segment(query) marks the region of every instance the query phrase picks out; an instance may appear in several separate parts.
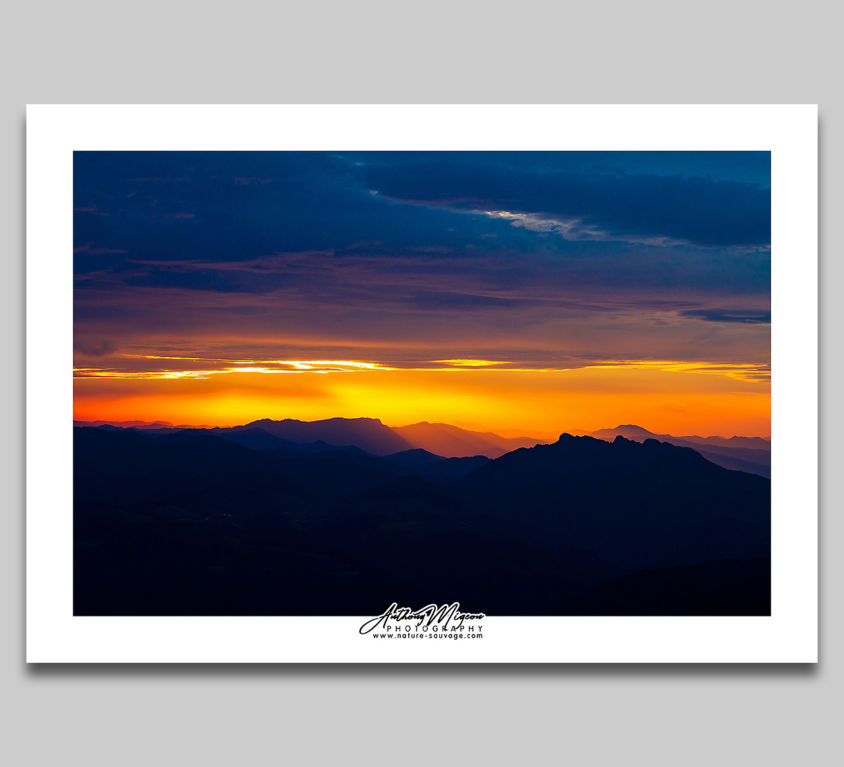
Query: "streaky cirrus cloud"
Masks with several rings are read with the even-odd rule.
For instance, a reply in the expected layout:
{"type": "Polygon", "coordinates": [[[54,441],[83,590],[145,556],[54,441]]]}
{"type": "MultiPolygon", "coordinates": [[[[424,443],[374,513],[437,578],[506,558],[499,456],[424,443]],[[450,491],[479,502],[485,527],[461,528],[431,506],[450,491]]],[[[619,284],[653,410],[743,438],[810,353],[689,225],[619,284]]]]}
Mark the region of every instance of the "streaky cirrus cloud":
{"type": "Polygon", "coordinates": [[[625,167],[632,153],[574,153],[460,153],[458,157],[448,153],[402,155],[402,160],[374,158],[365,164],[367,182],[374,191],[391,199],[472,212],[483,211],[529,229],[578,238],[608,240],[684,242],[708,246],[766,246],[770,240],[769,154],[757,152],[758,174],[754,181],[728,179],[708,172],[706,152],[678,158],[674,174],[645,172],[641,166],[625,167]]]}

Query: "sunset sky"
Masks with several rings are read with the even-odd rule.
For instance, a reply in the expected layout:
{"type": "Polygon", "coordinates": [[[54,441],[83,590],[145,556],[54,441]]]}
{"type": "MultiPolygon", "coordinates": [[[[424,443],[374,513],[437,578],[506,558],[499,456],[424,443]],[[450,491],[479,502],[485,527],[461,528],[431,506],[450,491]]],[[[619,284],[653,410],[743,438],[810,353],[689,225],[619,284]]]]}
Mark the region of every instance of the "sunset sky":
{"type": "Polygon", "coordinates": [[[389,425],[439,421],[511,435],[543,436],[635,423],[660,433],[770,435],[770,155],[761,152],[335,153],[244,152],[76,152],[74,172],[75,419],[167,421],[177,424],[233,425],[263,418],[377,417],[389,425]]]}

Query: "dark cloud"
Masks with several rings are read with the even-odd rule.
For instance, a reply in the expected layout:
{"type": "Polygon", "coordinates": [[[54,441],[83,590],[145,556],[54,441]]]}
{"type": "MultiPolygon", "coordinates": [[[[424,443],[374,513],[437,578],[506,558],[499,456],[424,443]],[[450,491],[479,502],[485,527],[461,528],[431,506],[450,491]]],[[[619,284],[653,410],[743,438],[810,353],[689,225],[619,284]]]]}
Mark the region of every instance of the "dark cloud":
{"type": "Polygon", "coordinates": [[[74,342],[74,350],[81,355],[88,357],[103,357],[112,354],[118,350],[117,344],[110,340],[106,339],[95,340],[83,338],[75,337],[74,342]]]}
{"type": "Polygon", "coordinates": [[[759,324],[770,324],[771,319],[770,311],[721,310],[719,309],[698,309],[680,312],[682,316],[704,320],[709,322],[728,323],[759,324]]]}
{"type": "Polygon", "coordinates": [[[317,338],[320,345],[417,344],[420,356],[458,357],[439,348],[481,349],[492,336],[512,359],[525,347],[558,360],[563,352],[582,355],[706,354],[718,344],[726,357],[745,356],[750,345],[766,355],[762,324],[769,315],[769,157],[767,153],[286,153],[84,152],[75,154],[74,272],[77,334],[92,338],[152,334],[165,345],[168,335],[229,334],[243,338],[317,338]]]}
{"type": "Polygon", "coordinates": [[[120,249],[96,246],[95,246],[93,242],[88,242],[82,245],[74,247],[73,252],[75,254],[83,254],[95,256],[107,255],[124,254],[128,252],[124,249],[120,249]]]}
{"type": "Polygon", "coordinates": [[[157,268],[151,267],[143,270],[139,273],[125,278],[125,284],[134,287],[157,288],[174,288],[192,290],[237,293],[268,293],[278,289],[284,280],[283,276],[275,275],[269,280],[249,272],[222,271],[217,269],[174,268],[170,267],[157,268]]]}
{"type": "Polygon", "coordinates": [[[411,295],[410,302],[413,306],[434,309],[512,308],[529,302],[524,299],[516,299],[468,293],[444,292],[416,292],[411,295]]]}
{"type": "Polygon", "coordinates": [[[406,155],[402,161],[378,158],[366,165],[367,184],[378,193],[395,200],[439,206],[458,210],[515,213],[533,217],[533,224],[541,231],[562,233],[572,225],[580,226],[580,238],[591,232],[595,240],[615,238],[631,240],[661,238],[707,246],[766,245],[770,242],[770,189],[761,184],[718,179],[703,175],[670,175],[624,172],[617,169],[584,169],[582,161],[570,159],[570,153],[544,156],[546,162],[538,167],[522,160],[524,153],[510,154],[504,159],[489,161],[487,155],[472,156],[470,152],[406,155]]]}

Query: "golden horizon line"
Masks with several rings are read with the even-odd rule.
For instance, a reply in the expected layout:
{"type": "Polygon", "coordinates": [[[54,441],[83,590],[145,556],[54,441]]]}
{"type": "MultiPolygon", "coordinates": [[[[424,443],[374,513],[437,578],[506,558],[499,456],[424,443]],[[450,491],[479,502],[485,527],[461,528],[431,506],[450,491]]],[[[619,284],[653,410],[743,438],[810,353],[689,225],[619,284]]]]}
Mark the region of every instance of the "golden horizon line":
{"type": "Polygon", "coordinates": [[[430,364],[444,364],[445,367],[401,367],[377,362],[354,360],[323,360],[237,359],[227,358],[124,354],[124,358],[154,360],[173,360],[228,363],[226,367],[199,369],[122,370],[117,368],[73,367],[74,378],[94,379],[98,378],[140,380],[192,379],[203,380],[215,375],[251,373],[262,374],[290,374],[313,373],[319,374],[369,372],[467,372],[560,373],[581,370],[641,369],[668,372],[686,372],[704,374],[717,374],[738,380],[750,382],[770,381],[770,363],[749,362],[741,363],[708,361],[617,359],[597,361],[574,367],[506,367],[518,363],[508,360],[492,360],[465,358],[430,360],[430,364]]]}
{"type": "MultiPolygon", "coordinates": [[[[614,427],[603,427],[591,430],[576,429],[547,432],[541,435],[528,429],[516,436],[509,437],[499,433],[492,428],[479,426],[471,428],[441,421],[417,421],[405,424],[388,424],[378,417],[372,416],[333,416],[326,418],[320,418],[311,420],[291,418],[261,418],[241,423],[227,425],[200,423],[189,423],[175,424],[167,420],[126,419],[81,419],[73,418],[73,423],[96,424],[104,424],[118,426],[125,424],[139,424],[152,425],[161,424],[163,428],[225,429],[251,425],[263,421],[281,422],[286,421],[294,421],[300,423],[317,423],[329,420],[370,420],[375,421],[390,429],[401,429],[419,425],[446,426],[473,433],[488,434],[504,439],[544,439],[549,435],[569,434],[573,436],[591,436],[598,431],[615,431],[628,427],[643,429],[656,436],[668,435],[677,438],[689,437],[729,439],[730,437],[747,438],[758,438],[771,442],[771,435],[760,435],[738,434],[726,436],[722,434],[669,434],[665,432],[656,432],[637,424],[620,424],[614,427]]],[[[519,428],[509,428],[502,430],[512,434],[519,432],[519,428]]]]}

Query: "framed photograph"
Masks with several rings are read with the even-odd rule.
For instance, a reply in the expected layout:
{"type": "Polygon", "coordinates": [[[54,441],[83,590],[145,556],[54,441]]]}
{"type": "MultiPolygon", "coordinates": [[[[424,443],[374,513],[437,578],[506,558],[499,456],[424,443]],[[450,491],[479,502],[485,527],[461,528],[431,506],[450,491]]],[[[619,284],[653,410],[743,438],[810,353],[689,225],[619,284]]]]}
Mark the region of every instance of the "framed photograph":
{"type": "Polygon", "coordinates": [[[29,662],[811,663],[817,660],[817,109],[807,105],[545,106],[152,106],[36,105],[27,111],[27,658],[29,662]]]}

